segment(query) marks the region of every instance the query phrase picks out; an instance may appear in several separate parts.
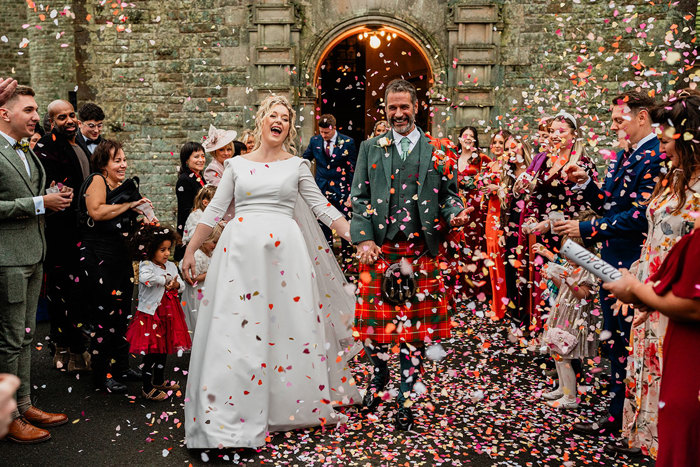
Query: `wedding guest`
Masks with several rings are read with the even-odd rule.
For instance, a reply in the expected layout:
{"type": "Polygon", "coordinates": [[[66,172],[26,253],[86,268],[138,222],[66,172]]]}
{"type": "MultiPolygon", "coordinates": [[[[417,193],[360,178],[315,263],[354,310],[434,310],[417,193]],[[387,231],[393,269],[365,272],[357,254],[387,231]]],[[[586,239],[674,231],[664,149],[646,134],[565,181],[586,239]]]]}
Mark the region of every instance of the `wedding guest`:
{"type": "MultiPolygon", "coordinates": [[[[601,259],[617,267],[628,267],[639,259],[644,239],[648,229],[646,204],[654,190],[663,162],[658,140],[654,133],[649,111],[654,105],[654,100],[645,92],[629,91],[613,98],[611,109],[611,130],[618,135],[618,145],[621,149],[610,162],[602,187],[592,181],[584,169],[572,164],[567,168],[569,181],[576,183],[574,190],[581,193],[587,203],[602,216],[598,219],[579,223],[573,220],[556,222],[555,229],[562,234],[582,237],[585,245],[591,246],[601,242],[601,259]]],[[[607,391],[612,395],[607,412],[594,421],[574,425],[574,429],[579,433],[597,436],[600,432],[618,434],[622,425],[625,390],[626,364],[629,351],[632,316],[613,309],[614,302],[604,288],[600,290],[600,299],[604,320],[604,330],[611,333],[610,338],[601,343],[604,355],[609,358],[611,367],[607,391]]],[[[616,443],[624,450],[629,449],[626,442],[616,443]]]]}
{"type": "Polygon", "coordinates": [[[139,292],[137,309],[126,332],[126,338],[129,343],[129,352],[143,355],[142,376],[142,396],[148,401],[163,401],[181,387],[176,382],[165,380],[165,369],[167,355],[191,349],[191,341],[179,296],[186,285],[180,276],[176,265],[169,260],[172,245],[177,242],[177,234],[170,227],[153,224],[144,224],[134,235],[131,240],[135,254],[139,259],[139,292]]]}
{"type": "Polygon", "coordinates": [[[29,141],[29,145],[30,149],[34,150],[36,145],[38,142],[44,135],[43,129],[38,125],[36,125],[34,132],[30,138],[29,141]]]}
{"type": "Polygon", "coordinates": [[[0,439],[4,438],[8,432],[9,427],[13,420],[12,416],[17,407],[17,406],[14,396],[20,385],[20,380],[15,375],[7,373],[0,373],[0,439]]]}
{"type": "Polygon", "coordinates": [[[79,126],[79,131],[76,136],[76,142],[85,152],[88,156],[92,154],[97,146],[103,139],[101,135],[105,118],[105,114],[101,107],[93,103],[86,103],[78,110],[79,126]]]}
{"type": "Polygon", "coordinates": [[[136,185],[128,194],[129,201],[112,204],[113,192],[123,192],[120,186],[126,181],[127,160],[120,143],[105,139],[96,149],[91,158],[94,171],[82,196],[79,212],[84,220],[81,224],[83,266],[87,273],[83,278],[90,288],[91,305],[89,310],[95,324],[91,350],[93,379],[96,389],[114,393],[125,393],[127,388],[123,381],[141,381],[141,372],[129,367],[129,345],[125,338],[133,292],[133,267],[127,240],[136,228],[137,208],[151,203],[148,199],[142,198],[136,185]]]}
{"type": "MultiPolygon", "coordinates": [[[[182,236],[187,218],[192,211],[195,197],[205,184],[202,174],[206,163],[204,147],[200,144],[195,142],[187,142],[182,147],[180,151],[180,164],[178,179],[176,185],[177,209],[177,233],[182,236]]],[[[180,260],[184,254],[184,247],[175,248],[174,257],[176,261],[180,260]]]]}
{"type": "Polygon", "coordinates": [[[478,137],[478,132],[475,127],[467,126],[459,130],[459,146],[458,171],[459,193],[466,207],[474,208],[469,214],[469,219],[463,230],[464,236],[462,263],[466,269],[463,273],[465,290],[466,295],[482,300],[491,295],[491,289],[487,270],[484,261],[487,250],[485,231],[486,215],[485,211],[486,203],[485,198],[480,189],[482,178],[486,175],[491,159],[481,152],[478,137]]]}
{"type": "MultiPolygon", "coordinates": [[[[82,256],[79,250],[80,236],[78,228],[77,213],[78,197],[74,197],[70,208],[46,217],[46,231],[47,253],[45,265],[46,285],[46,298],[51,326],[50,337],[56,347],[53,363],[54,368],[71,372],[86,371],[90,369],[90,357],[81,329],[89,317],[84,300],[85,292],[76,278],[80,275],[82,256]]],[[[77,142],[78,120],[71,104],[63,100],[56,100],[49,104],[48,111],[53,127],[52,131],[37,142],[36,153],[47,175],[47,189],[52,180],[76,192],[90,172],[89,156],[77,142]]]]}
{"type": "Polygon", "coordinates": [[[193,279],[192,284],[186,282],[182,295],[182,301],[186,324],[191,335],[194,335],[195,331],[198,314],[204,294],[205,286],[205,282],[212,255],[221,235],[223,228],[222,224],[218,223],[199,249],[194,254],[195,266],[197,274],[193,279]]]}
{"type": "MultiPolygon", "coordinates": [[[[323,114],[319,120],[319,134],[312,137],[302,156],[305,159],[315,163],[315,180],[324,196],[348,219],[350,215],[350,206],[349,202],[351,185],[357,159],[357,151],[354,140],[350,137],[338,132],[335,116],[329,114],[323,114]]],[[[343,265],[347,267],[352,263],[354,251],[350,242],[341,238],[341,246],[340,255],[343,261],[343,265]]],[[[330,246],[333,247],[333,231],[324,224],[320,224],[330,246]]]]}
{"type": "MultiPolygon", "coordinates": [[[[700,222],[696,216],[694,231],[682,238],[672,247],[654,275],[645,284],[623,268],[621,279],[602,285],[617,298],[640,309],[654,310],[666,316],[669,320],[663,347],[663,371],[659,393],[658,438],[658,449],[656,465],[666,467],[700,467],[698,452],[700,444],[700,402],[697,397],[700,392],[700,296],[700,246],[700,222]]],[[[694,145],[698,140],[697,126],[688,128],[693,134],[694,145]]]]}
{"type": "Polygon", "coordinates": [[[200,189],[194,199],[192,210],[186,220],[184,229],[183,230],[182,243],[186,246],[194,233],[196,226],[199,222],[204,211],[215,194],[217,187],[213,185],[206,185],[200,189]]]}
{"type": "Polygon", "coordinates": [[[490,145],[490,151],[493,158],[481,185],[481,192],[486,201],[486,213],[485,234],[487,250],[487,259],[486,263],[488,267],[491,290],[491,301],[490,318],[499,319],[503,318],[506,312],[508,301],[505,279],[504,256],[504,245],[502,244],[503,230],[500,223],[501,211],[501,201],[498,194],[504,160],[505,142],[512,136],[508,130],[501,130],[493,135],[490,145]]]}
{"type": "Polygon", "coordinates": [[[213,157],[210,163],[206,168],[203,175],[206,182],[216,186],[220,182],[224,169],[224,162],[234,156],[234,147],[233,142],[237,135],[236,131],[230,130],[217,129],[212,125],[210,125],[208,136],[204,140],[202,145],[206,153],[211,153],[213,157]]]}
{"type": "Polygon", "coordinates": [[[234,140],[236,141],[233,141],[234,148],[234,152],[233,157],[239,156],[248,152],[247,147],[243,142],[234,140]]]}
{"type": "MultiPolygon", "coordinates": [[[[656,186],[647,206],[646,214],[649,228],[639,261],[631,266],[630,270],[640,282],[645,282],[656,273],[672,247],[682,236],[691,231],[695,218],[700,210],[700,155],[697,142],[683,139],[684,133],[697,135],[700,127],[700,93],[681,91],[651,110],[651,119],[660,126],[657,131],[661,152],[666,154],[671,163],[668,172],[656,186]]],[[[668,320],[667,316],[656,311],[635,309],[630,342],[632,349],[627,364],[627,380],[632,380],[634,384],[628,384],[622,422],[622,440],[607,447],[614,451],[627,454],[639,451],[655,459],[658,448],[657,425],[658,421],[660,384],[664,369],[663,350],[668,320]]]]}
{"type": "Polygon", "coordinates": [[[500,217],[499,221],[503,235],[501,243],[504,251],[504,275],[508,302],[507,307],[513,320],[518,324],[525,323],[528,317],[523,312],[524,295],[530,293],[527,287],[527,262],[520,262],[519,247],[520,221],[522,213],[522,193],[514,189],[515,182],[526,170],[532,162],[532,150],[527,142],[520,141],[511,135],[506,141],[505,145],[504,162],[501,170],[500,185],[497,192],[500,200],[500,217]]]}
{"type": "MultiPolygon", "coordinates": [[[[550,218],[572,218],[588,206],[582,195],[572,191],[575,185],[567,179],[566,167],[577,164],[591,179],[596,178],[595,165],[585,154],[585,141],[581,134],[576,118],[565,111],[561,111],[552,120],[549,144],[550,152],[544,152],[536,155],[516,189],[523,192],[525,201],[520,223],[521,227],[519,243],[523,255],[529,251],[530,244],[528,234],[534,234],[540,237],[538,241],[553,251],[558,251],[562,238],[550,231],[551,226],[550,218]]],[[[538,284],[540,280],[537,266],[531,260],[528,274],[532,279],[528,284],[532,293],[523,295],[530,298],[528,302],[523,304],[530,316],[530,328],[537,329],[541,328],[542,301],[538,284]]]]}
{"type": "Polygon", "coordinates": [[[551,125],[553,118],[548,116],[543,116],[538,123],[538,129],[536,134],[533,140],[533,146],[537,154],[538,153],[547,152],[549,149],[549,139],[550,135],[551,125]]]}
{"type": "Polygon", "coordinates": [[[245,151],[241,151],[241,155],[247,154],[255,149],[255,135],[253,130],[247,129],[243,131],[240,141],[246,146],[245,151]]]}
{"type": "Polygon", "coordinates": [[[379,136],[389,131],[389,126],[386,120],[378,120],[375,124],[371,135],[370,138],[374,137],[379,136]]]}
{"type": "MultiPolygon", "coordinates": [[[[596,357],[598,347],[598,336],[601,331],[596,296],[598,286],[596,277],[584,269],[559,258],[556,254],[538,244],[533,247],[537,253],[546,256],[549,261],[543,271],[543,275],[553,281],[558,288],[558,293],[555,298],[544,327],[543,341],[549,349],[550,354],[555,361],[559,387],[542,395],[550,407],[565,409],[577,409],[579,402],[576,374],[581,367],[574,361],[596,357]]],[[[583,220],[593,216],[592,210],[579,214],[579,219],[583,220]]],[[[581,244],[580,238],[572,237],[572,241],[581,244]]]]}
{"type": "MultiPolygon", "coordinates": [[[[2,313],[3,324],[0,328],[0,373],[9,373],[21,379],[16,395],[17,407],[12,413],[6,439],[20,443],[36,443],[51,439],[51,433],[43,428],[65,424],[69,418],[64,414],[55,414],[43,412],[32,404],[31,358],[36,324],[36,314],[42,279],[42,268],[46,252],[44,233],[44,216],[47,210],[57,212],[70,207],[73,193],[64,189],[57,193],[45,193],[45,172],[38,158],[23,140],[30,137],[39,120],[33,89],[25,86],[17,86],[11,81],[5,80],[0,85],[0,99],[4,101],[0,108],[0,172],[0,225],[3,247],[0,251],[0,275],[3,279],[3,285],[0,289],[0,309],[2,313]],[[6,98],[8,88],[13,90],[6,98]]],[[[12,385],[12,377],[7,382],[12,385]]]]}

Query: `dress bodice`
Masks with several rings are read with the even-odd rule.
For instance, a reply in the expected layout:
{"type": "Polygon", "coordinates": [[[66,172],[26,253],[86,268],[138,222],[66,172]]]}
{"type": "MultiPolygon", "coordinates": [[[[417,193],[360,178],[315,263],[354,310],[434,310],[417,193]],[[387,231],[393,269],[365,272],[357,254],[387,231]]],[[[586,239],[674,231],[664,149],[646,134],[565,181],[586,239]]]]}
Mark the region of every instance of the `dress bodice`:
{"type": "Polygon", "coordinates": [[[342,215],[326,201],[327,200],[321,193],[311,173],[309,161],[296,157],[278,161],[265,163],[252,161],[243,157],[235,157],[225,162],[225,169],[215,195],[205,211],[200,223],[212,226],[221,219],[233,198],[235,202],[235,213],[236,217],[252,213],[265,213],[292,217],[299,194],[319,219],[327,225],[342,215]]]}

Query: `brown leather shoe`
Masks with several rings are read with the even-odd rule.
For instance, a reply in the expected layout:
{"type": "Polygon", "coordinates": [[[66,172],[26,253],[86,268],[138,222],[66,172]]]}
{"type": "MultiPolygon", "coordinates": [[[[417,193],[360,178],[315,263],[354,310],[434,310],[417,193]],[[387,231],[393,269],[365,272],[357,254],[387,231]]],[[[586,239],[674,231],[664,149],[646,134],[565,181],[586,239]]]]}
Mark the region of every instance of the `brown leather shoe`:
{"type": "Polygon", "coordinates": [[[84,352],[80,354],[71,353],[67,368],[69,373],[82,372],[87,371],[91,371],[91,357],[88,352],[84,352]]]}
{"type": "Polygon", "coordinates": [[[55,413],[47,413],[31,405],[30,408],[21,415],[30,423],[36,426],[44,428],[59,426],[68,422],[68,418],[65,414],[55,413]]]}
{"type": "Polygon", "coordinates": [[[49,440],[51,437],[50,433],[46,430],[37,427],[31,424],[23,417],[18,417],[11,422],[8,432],[4,439],[23,444],[31,444],[43,442],[49,440]]]}

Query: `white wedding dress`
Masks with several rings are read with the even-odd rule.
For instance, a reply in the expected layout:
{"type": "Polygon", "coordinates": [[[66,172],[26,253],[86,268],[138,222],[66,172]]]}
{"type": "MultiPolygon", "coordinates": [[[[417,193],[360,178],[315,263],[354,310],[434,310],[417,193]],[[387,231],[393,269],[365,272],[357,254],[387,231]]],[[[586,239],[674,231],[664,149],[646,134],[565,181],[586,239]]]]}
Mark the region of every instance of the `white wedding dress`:
{"type": "Polygon", "coordinates": [[[263,447],[268,433],[312,426],[337,424],[345,418],[332,407],[360,403],[361,398],[347,365],[354,301],[352,292],[345,289],[345,280],[329,252],[317,223],[307,215],[309,206],[317,218],[328,225],[341,215],[321,194],[311,174],[308,161],[296,157],[272,163],[260,163],[237,157],[229,160],[216,193],[200,222],[212,226],[223,216],[232,198],[235,202],[235,217],[226,226],[216,248],[207,274],[206,287],[199,313],[191,356],[185,403],[186,444],[188,448],[263,447]],[[300,206],[302,198],[308,206],[300,206]]]}

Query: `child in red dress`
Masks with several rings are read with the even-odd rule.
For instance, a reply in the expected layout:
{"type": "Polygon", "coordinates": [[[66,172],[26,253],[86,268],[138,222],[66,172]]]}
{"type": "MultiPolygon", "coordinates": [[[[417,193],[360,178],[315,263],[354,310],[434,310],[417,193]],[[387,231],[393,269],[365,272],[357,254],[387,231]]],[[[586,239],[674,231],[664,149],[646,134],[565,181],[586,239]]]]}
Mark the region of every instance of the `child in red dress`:
{"type": "Polygon", "coordinates": [[[178,295],[178,291],[184,289],[184,283],[180,277],[176,265],[168,260],[177,235],[174,229],[157,225],[143,225],[133,238],[134,250],[143,259],[139,264],[139,290],[137,311],[132,320],[125,336],[130,344],[130,352],[143,354],[143,397],[149,400],[162,401],[180,387],[176,382],[165,380],[164,373],[167,354],[183,351],[191,348],[191,341],[178,295]]]}

